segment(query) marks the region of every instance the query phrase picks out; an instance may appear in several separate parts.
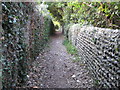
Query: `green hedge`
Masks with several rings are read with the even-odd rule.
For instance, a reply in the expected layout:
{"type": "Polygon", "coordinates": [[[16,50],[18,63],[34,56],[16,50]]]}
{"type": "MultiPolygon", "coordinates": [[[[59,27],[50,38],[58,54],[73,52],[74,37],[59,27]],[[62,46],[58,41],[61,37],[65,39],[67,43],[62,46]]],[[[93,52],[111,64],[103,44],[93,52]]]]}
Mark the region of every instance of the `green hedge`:
{"type": "Polygon", "coordinates": [[[15,2],[9,3],[11,2],[4,2],[6,3],[2,3],[2,12],[3,22],[2,20],[3,35],[4,38],[2,42],[3,51],[2,54],[3,59],[2,57],[3,70],[2,75],[3,83],[3,87],[7,87],[22,86],[25,82],[27,78],[26,75],[27,77],[28,70],[30,66],[32,61],[37,57],[39,53],[44,47],[49,38],[48,39],[51,27],[51,19],[47,18],[48,17],[43,17],[41,13],[35,7],[36,3],[24,2],[25,3],[21,2],[17,3],[15,2]]]}

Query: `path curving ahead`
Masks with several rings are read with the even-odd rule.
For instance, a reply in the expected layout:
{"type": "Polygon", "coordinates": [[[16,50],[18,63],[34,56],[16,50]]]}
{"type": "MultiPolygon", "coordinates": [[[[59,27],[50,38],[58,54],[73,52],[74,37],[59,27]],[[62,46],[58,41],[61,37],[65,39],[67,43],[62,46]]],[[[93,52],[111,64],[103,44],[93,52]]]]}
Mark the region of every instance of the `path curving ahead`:
{"type": "Polygon", "coordinates": [[[31,87],[48,88],[88,88],[93,86],[93,81],[88,74],[89,72],[85,69],[85,65],[81,62],[77,63],[73,63],[72,61],[74,57],[67,53],[65,46],[62,44],[64,39],[64,37],[60,32],[56,32],[56,35],[52,36],[51,39],[50,44],[49,42],[49,47],[46,48],[44,53],[40,54],[37,58],[33,63],[33,67],[32,67],[28,76],[28,79],[27,86],[31,87]]]}

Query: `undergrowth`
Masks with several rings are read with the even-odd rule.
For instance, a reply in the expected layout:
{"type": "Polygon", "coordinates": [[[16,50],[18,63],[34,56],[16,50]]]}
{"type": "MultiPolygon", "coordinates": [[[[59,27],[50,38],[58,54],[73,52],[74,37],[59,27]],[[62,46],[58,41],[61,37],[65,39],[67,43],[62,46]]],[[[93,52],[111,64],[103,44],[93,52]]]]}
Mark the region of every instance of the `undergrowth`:
{"type": "Polygon", "coordinates": [[[74,56],[73,62],[79,62],[80,60],[80,56],[79,58],[78,52],[76,47],[72,45],[71,41],[70,41],[67,39],[66,38],[63,42],[63,46],[64,44],[66,48],[68,53],[74,56]]]}

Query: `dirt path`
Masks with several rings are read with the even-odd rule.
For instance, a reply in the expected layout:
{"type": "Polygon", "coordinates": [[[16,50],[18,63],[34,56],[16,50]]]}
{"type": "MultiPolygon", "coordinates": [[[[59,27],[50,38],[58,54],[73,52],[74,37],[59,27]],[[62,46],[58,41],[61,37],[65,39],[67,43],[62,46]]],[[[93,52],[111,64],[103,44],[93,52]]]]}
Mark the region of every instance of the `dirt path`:
{"type": "Polygon", "coordinates": [[[39,55],[39,57],[37,57],[36,61],[33,62],[33,67],[32,67],[30,72],[28,76],[29,80],[27,83],[27,86],[33,87],[48,88],[79,88],[92,87],[93,85],[93,80],[89,77],[88,72],[85,68],[85,65],[81,62],[77,63],[73,63],[72,60],[74,57],[68,54],[65,47],[62,43],[64,39],[64,38],[58,31],[57,35],[51,37],[51,41],[48,48],[46,49],[44,53],[39,55]]]}

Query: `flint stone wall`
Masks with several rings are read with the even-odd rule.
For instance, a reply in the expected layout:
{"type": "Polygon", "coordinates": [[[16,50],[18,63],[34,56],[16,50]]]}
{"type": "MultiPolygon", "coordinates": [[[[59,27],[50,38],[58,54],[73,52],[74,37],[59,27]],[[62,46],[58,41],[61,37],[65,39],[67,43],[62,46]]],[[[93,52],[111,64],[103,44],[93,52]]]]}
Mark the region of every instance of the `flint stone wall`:
{"type": "Polygon", "coordinates": [[[68,38],[72,43],[72,44],[76,46],[79,52],[79,54],[81,58],[81,60],[85,61],[87,64],[88,68],[92,73],[93,77],[96,79],[99,84],[105,87],[116,87],[120,86],[120,30],[115,30],[103,28],[101,28],[90,26],[81,26],[77,24],[76,24],[72,26],[66,31],[67,36],[68,34],[68,38]]]}

